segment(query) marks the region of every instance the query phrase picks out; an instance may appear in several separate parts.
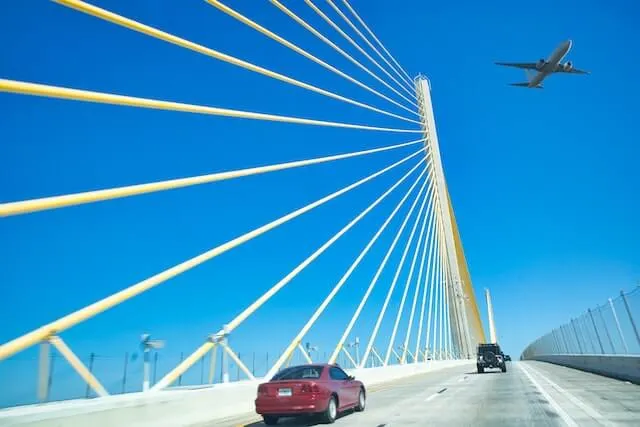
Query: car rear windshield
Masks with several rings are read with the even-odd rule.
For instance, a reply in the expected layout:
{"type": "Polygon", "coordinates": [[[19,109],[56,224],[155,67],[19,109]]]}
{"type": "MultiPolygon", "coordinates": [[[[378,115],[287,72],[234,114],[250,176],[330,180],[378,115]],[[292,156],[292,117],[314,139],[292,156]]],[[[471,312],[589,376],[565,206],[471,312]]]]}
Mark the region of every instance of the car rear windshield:
{"type": "Polygon", "coordinates": [[[324,366],[298,366],[285,369],[275,375],[271,380],[287,380],[310,379],[319,379],[322,373],[324,366]]]}
{"type": "Polygon", "coordinates": [[[478,346],[478,353],[492,352],[492,353],[496,354],[500,354],[500,350],[498,346],[496,345],[482,345],[478,346]]]}

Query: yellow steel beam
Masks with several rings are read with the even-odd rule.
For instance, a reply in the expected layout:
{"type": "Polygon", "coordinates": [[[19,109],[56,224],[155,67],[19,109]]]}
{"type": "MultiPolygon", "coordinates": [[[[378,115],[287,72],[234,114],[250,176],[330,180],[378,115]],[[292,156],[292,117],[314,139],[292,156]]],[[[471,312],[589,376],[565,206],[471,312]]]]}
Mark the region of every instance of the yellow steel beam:
{"type": "Polygon", "coordinates": [[[57,336],[52,336],[47,340],[61,353],[74,369],[100,397],[110,395],[107,391],[66,344],[64,343],[62,339],[57,336]]]}

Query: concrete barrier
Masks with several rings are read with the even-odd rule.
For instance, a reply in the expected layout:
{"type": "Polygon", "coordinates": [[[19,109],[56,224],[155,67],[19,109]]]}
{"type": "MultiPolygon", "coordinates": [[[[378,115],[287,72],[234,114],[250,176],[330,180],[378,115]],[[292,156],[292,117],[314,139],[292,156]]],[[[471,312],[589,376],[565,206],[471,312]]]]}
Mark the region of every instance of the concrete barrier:
{"type": "Polygon", "coordinates": [[[609,377],[632,382],[636,384],[640,384],[640,356],[635,355],[540,355],[530,359],[556,364],[609,377]]]}
{"type": "MultiPolygon", "coordinates": [[[[188,426],[206,423],[211,423],[221,419],[253,412],[257,388],[261,381],[243,381],[190,390],[171,390],[143,393],[133,393],[86,400],[75,400],[17,407],[0,410],[0,426],[43,427],[108,427],[117,426],[140,427],[188,426]]],[[[383,368],[347,369],[348,373],[363,381],[366,387],[451,367],[466,365],[472,366],[473,361],[431,361],[426,363],[388,366],[383,368]]]]}

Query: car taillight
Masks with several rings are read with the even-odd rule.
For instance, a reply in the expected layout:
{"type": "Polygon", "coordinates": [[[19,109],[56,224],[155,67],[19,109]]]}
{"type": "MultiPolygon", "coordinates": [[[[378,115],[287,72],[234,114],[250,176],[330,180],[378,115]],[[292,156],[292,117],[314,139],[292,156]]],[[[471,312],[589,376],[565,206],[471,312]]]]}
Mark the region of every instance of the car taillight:
{"type": "Polygon", "coordinates": [[[258,388],[258,393],[257,391],[258,396],[266,396],[268,394],[267,391],[266,387],[262,385],[261,384],[258,388]]]}
{"type": "Polygon", "coordinates": [[[303,384],[301,388],[301,393],[318,393],[321,391],[320,390],[317,384],[303,384]]]}

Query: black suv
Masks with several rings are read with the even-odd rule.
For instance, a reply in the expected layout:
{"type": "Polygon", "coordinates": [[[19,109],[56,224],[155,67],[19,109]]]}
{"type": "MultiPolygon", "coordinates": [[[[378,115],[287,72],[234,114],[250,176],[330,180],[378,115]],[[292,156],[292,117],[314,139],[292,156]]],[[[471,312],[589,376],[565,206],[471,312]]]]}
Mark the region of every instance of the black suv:
{"type": "Polygon", "coordinates": [[[506,372],[507,369],[503,354],[498,344],[479,344],[477,351],[477,373],[483,373],[486,368],[500,368],[502,372],[506,372]]]}

